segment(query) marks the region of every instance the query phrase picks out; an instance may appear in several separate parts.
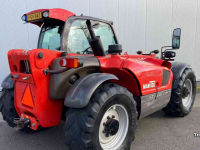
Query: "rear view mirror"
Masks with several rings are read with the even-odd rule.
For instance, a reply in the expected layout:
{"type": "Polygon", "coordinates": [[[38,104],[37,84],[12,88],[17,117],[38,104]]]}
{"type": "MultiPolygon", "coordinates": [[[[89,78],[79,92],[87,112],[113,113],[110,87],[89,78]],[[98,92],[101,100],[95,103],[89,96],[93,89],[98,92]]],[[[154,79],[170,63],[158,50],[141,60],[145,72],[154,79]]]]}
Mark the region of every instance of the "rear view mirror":
{"type": "Polygon", "coordinates": [[[143,52],[141,51],[137,51],[138,56],[139,55],[143,54],[143,52]]]}
{"type": "Polygon", "coordinates": [[[175,49],[179,49],[180,47],[180,41],[181,33],[181,29],[179,28],[175,29],[174,29],[173,33],[172,42],[172,48],[175,49]]]}
{"type": "Polygon", "coordinates": [[[151,51],[155,54],[158,54],[159,52],[159,50],[158,50],[151,51]]]}

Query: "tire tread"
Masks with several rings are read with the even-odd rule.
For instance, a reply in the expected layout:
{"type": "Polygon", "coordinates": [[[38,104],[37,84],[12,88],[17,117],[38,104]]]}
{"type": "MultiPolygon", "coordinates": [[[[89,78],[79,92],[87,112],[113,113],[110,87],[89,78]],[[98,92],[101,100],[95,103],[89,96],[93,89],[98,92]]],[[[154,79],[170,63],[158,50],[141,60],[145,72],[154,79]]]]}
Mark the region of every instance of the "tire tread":
{"type": "MultiPolygon", "coordinates": [[[[192,73],[194,74],[194,71],[190,68],[186,68],[182,74],[182,76],[180,77],[178,85],[176,89],[172,89],[171,98],[169,104],[168,103],[167,107],[163,108],[163,111],[168,115],[172,116],[183,117],[188,114],[183,112],[180,106],[180,105],[182,98],[181,93],[181,89],[183,86],[183,84],[187,76],[187,74],[192,73]]],[[[196,86],[195,84],[195,89],[196,87],[196,86]]],[[[196,84],[196,82],[194,83],[196,84]]]]}
{"type": "MultiPolygon", "coordinates": [[[[132,97],[132,100],[133,99],[133,95],[127,90],[125,88],[115,84],[109,82],[105,82],[96,89],[91,98],[91,100],[85,108],[76,109],[72,108],[66,113],[66,120],[67,120],[64,127],[64,130],[66,137],[65,143],[69,150],[73,149],[74,150],[91,150],[93,149],[92,144],[92,134],[95,123],[95,120],[97,116],[99,111],[106,101],[108,99],[113,95],[117,94],[117,91],[121,90],[120,91],[121,93],[128,94],[127,96],[132,97]],[[71,122],[69,126],[68,124],[69,124],[68,120],[72,121],[71,122]],[[72,130],[76,127],[79,130],[72,130]]],[[[133,102],[135,106],[135,111],[136,109],[136,102],[133,100],[133,102]]],[[[137,111],[136,114],[138,114],[137,111]]]]}
{"type": "Polygon", "coordinates": [[[7,122],[9,126],[14,127],[16,126],[13,122],[14,117],[15,118],[19,118],[19,117],[16,111],[14,104],[14,89],[3,89],[1,98],[0,99],[0,111],[3,117],[3,120],[7,122]]]}

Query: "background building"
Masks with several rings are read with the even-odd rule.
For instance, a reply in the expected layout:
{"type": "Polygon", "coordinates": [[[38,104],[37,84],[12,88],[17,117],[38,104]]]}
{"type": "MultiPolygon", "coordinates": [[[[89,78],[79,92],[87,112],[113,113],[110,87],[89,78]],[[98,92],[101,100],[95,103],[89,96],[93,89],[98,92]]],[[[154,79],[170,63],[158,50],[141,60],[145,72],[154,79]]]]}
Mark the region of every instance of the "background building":
{"type": "Polygon", "coordinates": [[[181,46],[180,50],[176,51],[177,53],[176,61],[180,61],[189,63],[195,71],[198,80],[200,80],[200,52],[199,48],[200,44],[200,1],[196,0],[17,0],[0,0],[0,20],[1,18],[0,28],[0,84],[9,71],[7,59],[7,52],[11,49],[32,49],[37,47],[39,33],[40,27],[30,24],[22,24],[24,23],[21,19],[22,15],[33,10],[43,8],[63,8],[79,15],[81,14],[100,18],[114,22],[114,26],[119,42],[123,47],[123,52],[127,51],[130,54],[136,54],[136,51],[141,50],[146,53],[156,49],[159,49],[163,46],[171,45],[172,30],[178,27],[182,28],[181,46]]]}

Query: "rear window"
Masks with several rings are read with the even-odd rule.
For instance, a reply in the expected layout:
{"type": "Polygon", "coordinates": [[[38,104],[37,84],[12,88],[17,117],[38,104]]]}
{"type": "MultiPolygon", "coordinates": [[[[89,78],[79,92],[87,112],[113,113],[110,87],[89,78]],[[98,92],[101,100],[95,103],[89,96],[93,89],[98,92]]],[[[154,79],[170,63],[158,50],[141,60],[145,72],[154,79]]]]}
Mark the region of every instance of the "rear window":
{"type": "Polygon", "coordinates": [[[56,50],[60,50],[61,44],[61,37],[63,25],[44,25],[41,30],[40,38],[38,48],[47,49],[56,50]]]}

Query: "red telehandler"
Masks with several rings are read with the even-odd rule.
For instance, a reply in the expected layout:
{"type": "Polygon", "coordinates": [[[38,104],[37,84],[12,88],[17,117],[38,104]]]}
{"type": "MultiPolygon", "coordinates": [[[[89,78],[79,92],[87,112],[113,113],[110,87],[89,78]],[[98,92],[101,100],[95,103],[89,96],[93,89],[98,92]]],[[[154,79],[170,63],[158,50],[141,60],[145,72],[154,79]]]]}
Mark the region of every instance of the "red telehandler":
{"type": "Polygon", "coordinates": [[[137,120],[142,118],[158,110],[162,109],[166,114],[181,117],[186,116],[191,110],[195,99],[196,91],[196,78],[194,73],[189,64],[178,62],[171,63],[176,54],[173,50],[179,49],[180,43],[181,29],[178,28],[174,30],[172,38],[172,46],[162,47],[160,60],[155,56],[160,52],[156,49],[149,54],[143,54],[141,50],[135,55],[122,54],[122,46],[119,44],[111,22],[96,18],[81,15],[77,16],[73,13],[63,9],[39,9],[23,15],[21,19],[27,23],[35,24],[41,28],[37,49],[28,50],[20,49],[13,49],[8,52],[8,61],[10,69],[10,74],[6,77],[2,83],[3,91],[0,100],[0,110],[5,121],[12,127],[18,130],[25,130],[29,129],[36,130],[40,127],[46,128],[58,125],[63,120],[65,120],[64,131],[66,136],[65,143],[69,150],[129,150],[134,137],[137,124],[137,120]]]}

